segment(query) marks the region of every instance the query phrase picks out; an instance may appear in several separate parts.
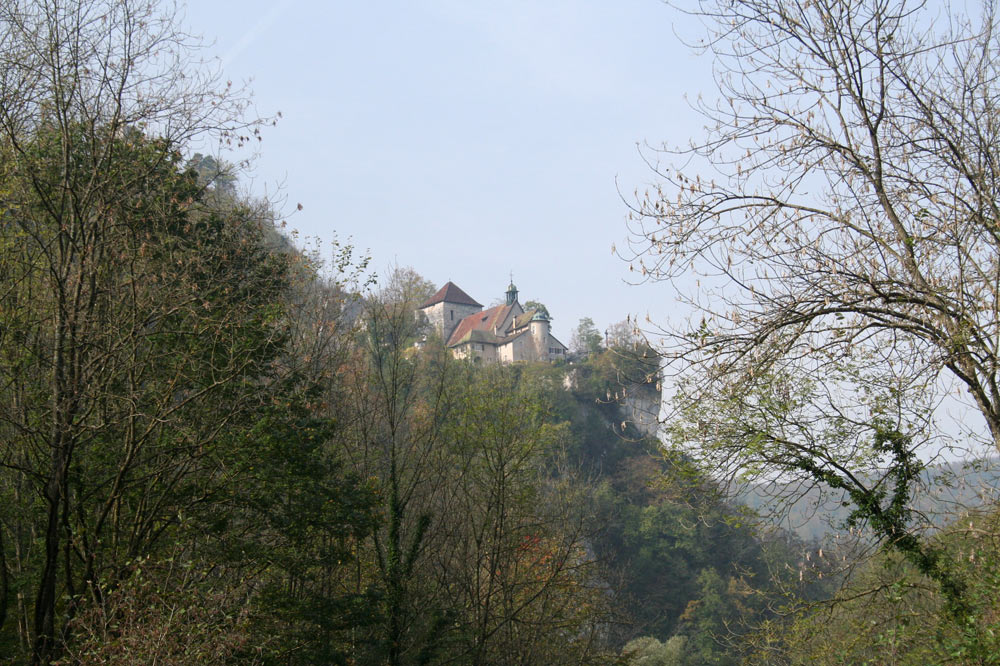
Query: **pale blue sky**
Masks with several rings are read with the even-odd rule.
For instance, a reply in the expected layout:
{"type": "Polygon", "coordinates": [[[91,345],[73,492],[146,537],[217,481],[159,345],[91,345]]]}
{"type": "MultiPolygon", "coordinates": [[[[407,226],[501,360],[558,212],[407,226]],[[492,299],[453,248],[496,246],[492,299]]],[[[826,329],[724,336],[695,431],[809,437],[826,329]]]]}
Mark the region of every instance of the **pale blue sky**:
{"type": "Polygon", "coordinates": [[[661,321],[676,313],[675,296],[668,285],[630,287],[627,266],[612,255],[611,246],[624,242],[626,207],[618,194],[644,188],[653,178],[637,151],[637,142],[684,144],[702,125],[683,98],[713,91],[709,60],[693,55],[676,37],[697,28],[657,0],[507,0],[415,0],[411,2],[320,2],[309,0],[246,1],[239,4],[200,1],[186,7],[184,25],[214,44],[208,52],[221,59],[225,75],[236,82],[250,80],[259,114],[283,113],[278,125],[265,132],[251,187],[257,195],[281,190],[287,212],[304,205],[288,222],[303,235],[329,240],[335,235],[371,252],[376,270],[384,273],[390,264],[409,265],[439,286],[450,279],[486,306],[502,296],[511,271],[524,299],[538,298],[549,306],[556,336],[567,343],[580,317],[591,316],[601,329],[631,313],[661,321]]]}

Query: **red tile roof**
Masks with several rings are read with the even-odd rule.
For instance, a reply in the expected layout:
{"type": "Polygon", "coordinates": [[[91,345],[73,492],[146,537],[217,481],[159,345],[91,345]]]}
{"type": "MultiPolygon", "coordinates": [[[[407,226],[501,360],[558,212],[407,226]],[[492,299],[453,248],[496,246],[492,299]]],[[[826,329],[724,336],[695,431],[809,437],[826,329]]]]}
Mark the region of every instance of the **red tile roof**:
{"type": "Polygon", "coordinates": [[[440,302],[444,302],[482,307],[482,305],[473,299],[456,285],[449,280],[443,287],[420,306],[420,310],[440,302]]]}
{"type": "MultiPolygon", "coordinates": [[[[467,316],[457,325],[449,339],[447,345],[451,346],[456,344],[473,330],[482,330],[492,332],[495,326],[501,324],[513,306],[503,305],[498,305],[478,313],[467,316]]],[[[505,332],[501,331],[501,335],[505,332]]]]}

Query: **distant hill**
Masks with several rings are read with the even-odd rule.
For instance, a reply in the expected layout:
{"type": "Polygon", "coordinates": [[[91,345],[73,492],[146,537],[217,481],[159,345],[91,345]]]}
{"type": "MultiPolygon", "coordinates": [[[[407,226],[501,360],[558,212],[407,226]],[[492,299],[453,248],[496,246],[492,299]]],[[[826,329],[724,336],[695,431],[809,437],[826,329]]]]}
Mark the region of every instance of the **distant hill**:
{"type": "MultiPolygon", "coordinates": [[[[916,493],[913,509],[933,524],[944,525],[962,512],[1000,500],[1000,458],[991,457],[971,463],[956,462],[936,464],[923,470],[920,490],[916,493]]],[[[789,494],[794,490],[787,486],[754,486],[739,495],[738,500],[762,515],[771,512],[781,515],[780,526],[793,532],[804,540],[815,541],[841,530],[853,507],[844,505],[845,494],[832,491],[828,488],[812,487],[790,506],[781,511],[775,510],[775,498],[789,494]]]]}

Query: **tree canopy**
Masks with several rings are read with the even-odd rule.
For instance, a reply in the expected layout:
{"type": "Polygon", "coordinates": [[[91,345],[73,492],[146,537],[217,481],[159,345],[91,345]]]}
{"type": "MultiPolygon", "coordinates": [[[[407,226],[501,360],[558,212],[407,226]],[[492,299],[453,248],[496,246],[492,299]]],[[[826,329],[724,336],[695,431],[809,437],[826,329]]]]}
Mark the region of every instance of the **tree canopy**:
{"type": "Polygon", "coordinates": [[[601,349],[603,341],[603,337],[591,318],[585,317],[580,320],[578,325],[572,336],[570,346],[573,351],[577,353],[597,353],[601,349]]]}

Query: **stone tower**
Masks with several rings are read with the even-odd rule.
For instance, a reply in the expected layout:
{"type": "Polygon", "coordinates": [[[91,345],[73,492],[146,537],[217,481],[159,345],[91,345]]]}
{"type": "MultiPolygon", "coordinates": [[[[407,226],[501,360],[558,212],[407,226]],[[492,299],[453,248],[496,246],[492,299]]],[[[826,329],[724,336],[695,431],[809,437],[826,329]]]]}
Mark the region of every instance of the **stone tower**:
{"type": "Polygon", "coordinates": [[[473,299],[450,280],[443,287],[420,306],[419,311],[424,314],[433,328],[440,336],[443,341],[447,341],[458,324],[466,317],[481,311],[483,306],[473,299]]]}
{"type": "Polygon", "coordinates": [[[550,337],[550,319],[541,311],[537,311],[532,317],[529,323],[530,333],[536,353],[536,360],[549,359],[550,337]]]}

